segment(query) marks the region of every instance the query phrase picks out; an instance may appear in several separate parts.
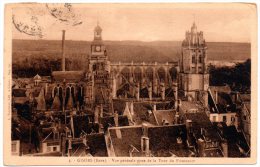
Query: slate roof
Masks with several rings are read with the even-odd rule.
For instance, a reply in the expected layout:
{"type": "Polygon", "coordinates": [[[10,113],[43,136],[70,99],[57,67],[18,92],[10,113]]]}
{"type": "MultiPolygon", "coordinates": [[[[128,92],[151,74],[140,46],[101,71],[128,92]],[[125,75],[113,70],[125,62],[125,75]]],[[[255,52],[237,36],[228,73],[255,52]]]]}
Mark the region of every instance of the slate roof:
{"type": "Polygon", "coordinates": [[[12,89],[12,96],[17,97],[26,97],[26,91],[28,90],[24,89],[19,89],[21,88],[17,89],[12,89]]]}
{"type": "MultiPolygon", "coordinates": [[[[103,126],[104,127],[104,131],[106,132],[109,126],[110,127],[115,126],[114,117],[112,116],[108,116],[110,117],[102,117],[98,118],[100,119],[100,122],[103,126]]],[[[118,116],[118,121],[119,125],[117,126],[129,126],[129,124],[127,116],[118,116]]]]}
{"type": "Polygon", "coordinates": [[[91,150],[91,154],[96,157],[105,157],[107,156],[107,152],[105,138],[104,134],[100,133],[95,133],[97,134],[90,134],[86,136],[87,140],[87,142],[91,150]]]}
{"type": "Polygon", "coordinates": [[[148,110],[152,110],[152,106],[148,103],[142,102],[134,102],[133,107],[134,107],[133,111],[134,110],[133,120],[137,126],[138,125],[139,125],[143,123],[143,122],[147,122],[154,125],[157,125],[157,123],[153,114],[151,115],[148,114],[148,110]]]}
{"type": "Polygon", "coordinates": [[[243,102],[250,102],[251,100],[251,95],[249,94],[240,94],[240,97],[243,102]]]}
{"type": "MultiPolygon", "coordinates": [[[[214,90],[213,88],[209,89],[211,90],[211,95],[213,95],[209,97],[209,104],[211,108],[210,112],[214,113],[218,112],[219,113],[236,112],[236,107],[235,103],[234,103],[231,95],[231,91],[230,91],[219,89],[219,87],[214,87],[214,90]],[[217,98],[215,91],[217,91],[217,98]],[[212,109],[213,107],[214,109],[214,110],[212,109]]],[[[221,89],[221,86],[220,87],[221,89]]]]}
{"type": "Polygon", "coordinates": [[[209,86],[209,89],[212,91],[213,95],[215,91],[228,93],[229,95],[231,92],[231,88],[227,85],[223,86],[209,86]]]}
{"type": "Polygon", "coordinates": [[[174,121],[174,117],[176,112],[175,110],[155,110],[157,111],[153,111],[153,113],[158,124],[158,125],[162,125],[163,121],[163,120],[168,121],[166,122],[170,125],[173,125],[174,121]]]}
{"type": "Polygon", "coordinates": [[[53,70],[52,75],[54,81],[58,81],[63,82],[64,80],[65,79],[68,83],[68,81],[71,82],[69,81],[74,82],[78,82],[84,79],[85,75],[84,77],[84,72],[82,71],[54,71],[53,70]]]}
{"type": "Polygon", "coordinates": [[[132,145],[138,149],[140,152],[141,148],[141,144],[142,128],[140,127],[134,126],[136,127],[120,127],[110,128],[108,129],[113,147],[114,148],[115,156],[122,157],[128,157],[129,155],[129,150],[131,146],[132,145]],[[116,129],[120,129],[122,137],[123,138],[117,138],[116,131],[116,129]]]}
{"type": "MultiPolygon", "coordinates": [[[[185,125],[176,125],[174,126],[148,126],[149,147],[152,155],[157,157],[176,156],[182,157],[186,157],[190,155],[189,149],[186,145],[186,130],[185,125]],[[177,143],[177,139],[178,137],[182,139],[182,143],[177,143]]],[[[143,134],[141,126],[132,126],[130,127],[117,127],[108,129],[111,139],[112,144],[115,152],[115,156],[119,156],[126,157],[130,156],[129,153],[132,145],[140,152],[137,156],[143,156],[141,153],[141,138],[143,134]],[[122,138],[117,138],[116,130],[120,130],[122,138]]]]}
{"type": "Polygon", "coordinates": [[[196,140],[203,137],[201,133],[201,128],[205,129],[204,130],[204,137],[209,139],[213,141],[220,141],[220,138],[217,133],[217,129],[213,127],[213,126],[205,112],[200,112],[196,113],[188,113],[184,114],[185,119],[192,120],[192,125],[196,140]]]}
{"type": "Polygon", "coordinates": [[[117,99],[113,99],[112,103],[113,101],[113,105],[114,111],[117,111],[119,115],[123,115],[122,114],[126,106],[126,101],[125,100],[117,99]]]}
{"type": "Polygon", "coordinates": [[[187,112],[189,113],[190,112],[194,110],[198,111],[202,108],[201,105],[197,104],[196,102],[188,101],[182,101],[181,104],[180,108],[184,113],[187,112]]]}
{"type": "Polygon", "coordinates": [[[224,123],[219,123],[214,125],[218,128],[219,133],[221,136],[221,137],[226,139],[228,143],[228,156],[231,157],[241,157],[242,155],[240,152],[240,151],[239,147],[245,150],[245,152],[248,152],[250,148],[249,147],[242,133],[237,131],[235,126],[228,126],[224,123]]]}

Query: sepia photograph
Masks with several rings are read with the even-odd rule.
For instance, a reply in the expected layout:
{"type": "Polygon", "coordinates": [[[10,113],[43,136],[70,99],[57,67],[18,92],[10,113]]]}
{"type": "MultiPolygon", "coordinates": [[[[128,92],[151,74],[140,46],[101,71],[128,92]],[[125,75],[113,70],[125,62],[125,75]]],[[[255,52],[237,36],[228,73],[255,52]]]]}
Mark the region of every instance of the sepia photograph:
{"type": "Polygon", "coordinates": [[[4,64],[5,68],[4,103],[4,160],[6,165],[91,165],[165,164],[252,164],[256,162],[257,86],[257,4],[237,3],[108,3],[91,4],[57,3],[18,3],[5,5],[5,49],[4,64]]]}

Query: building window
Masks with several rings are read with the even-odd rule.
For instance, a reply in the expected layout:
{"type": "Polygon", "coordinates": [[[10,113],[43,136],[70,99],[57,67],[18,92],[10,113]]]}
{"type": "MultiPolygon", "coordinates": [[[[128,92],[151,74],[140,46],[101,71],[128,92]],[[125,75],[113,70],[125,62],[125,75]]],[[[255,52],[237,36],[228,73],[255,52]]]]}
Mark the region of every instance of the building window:
{"type": "Polygon", "coordinates": [[[202,63],[203,61],[202,55],[199,55],[199,63],[202,63]]]}
{"type": "Polygon", "coordinates": [[[195,59],[195,55],[192,55],[192,63],[194,64],[196,60],[195,59]]]}
{"type": "Polygon", "coordinates": [[[12,143],[11,150],[12,152],[16,152],[16,143],[12,143]]]}
{"type": "Polygon", "coordinates": [[[194,67],[192,67],[192,73],[195,73],[196,72],[196,68],[194,67]]]}
{"type": "Polygon", "coordinates": [[[59,139],[59,133],[55,132],[54,133],[54,139],[59,139]]]}
{"type": "Polygon", "coordinates": [[[213,116],[213,122],[216,122],[216,116],[213,116]]]}
{"type": "Polygon", "coordinates": [[[202,67],[198,67],[198,70],[201,74],[202,70],[202,67]]]}
{"type": "Polygon", "coordinates": [[[51,152],[51,147],[47,147],[47,152],[51,152]]]}
{"type": "Polygon", "coordinates": [[[226,116],[223,116],[223,122],[226,122],[227,120],[226,116]]]}
{"type": "Polygon", "coordinates": [[[54,152],[57,151],[57,147],[53,147],[53,150],[54,152]]]}

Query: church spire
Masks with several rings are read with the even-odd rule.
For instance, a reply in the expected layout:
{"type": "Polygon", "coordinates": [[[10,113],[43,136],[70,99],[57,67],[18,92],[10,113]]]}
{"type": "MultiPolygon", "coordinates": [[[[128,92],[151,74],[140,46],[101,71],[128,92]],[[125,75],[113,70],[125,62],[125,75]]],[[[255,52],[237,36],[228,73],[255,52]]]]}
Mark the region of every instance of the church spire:
{"type": "Polygon", "coordinates": [[[102,40],[102,35],[101,37],[102,33],[101,35],[102,32],[102,29],[99,25],[99,21],[97,21],[97,25],[94,30],[94,40],[102,40]]]}

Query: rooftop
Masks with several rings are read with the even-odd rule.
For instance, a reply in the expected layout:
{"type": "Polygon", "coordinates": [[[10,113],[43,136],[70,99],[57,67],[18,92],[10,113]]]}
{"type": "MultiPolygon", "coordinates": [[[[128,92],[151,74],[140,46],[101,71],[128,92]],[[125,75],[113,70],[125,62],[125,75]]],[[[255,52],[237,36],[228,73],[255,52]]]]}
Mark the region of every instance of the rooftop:
{"type": "MultiPolygon", "coordinates": [[[[149,145],[150,151],[152,155],[157,157],[174,156],[182,157],[189,156],[191,152],[189,150],[186,145],[186,130],[185,125],[176,125],[174,126],[148,126],[148,131],[149,145]]],[[[114,150],[116,156],[121,156],[126,157],[130,156],[128,151],[134,146],[141,153],[141,138],[143,135],[143,131],[141,126],[132,126],[130,127],[123,127],[109,128],[109,132],[114,150]],[[117,134],[118,129],[121,134],[120,139],[117,134]]]]}
{"type": "Polygon", "coordinates": [[[84,79],[85,75],[84,77],[84,71],[53,71],[52,74],[53,79],[56,81],[63,82],[64,80],[68,82],[69,81],[74,82],[78,82],[84,79]]]}

